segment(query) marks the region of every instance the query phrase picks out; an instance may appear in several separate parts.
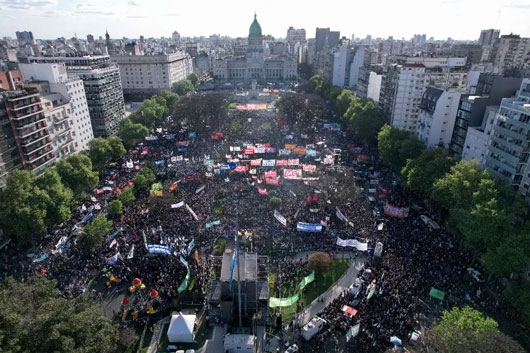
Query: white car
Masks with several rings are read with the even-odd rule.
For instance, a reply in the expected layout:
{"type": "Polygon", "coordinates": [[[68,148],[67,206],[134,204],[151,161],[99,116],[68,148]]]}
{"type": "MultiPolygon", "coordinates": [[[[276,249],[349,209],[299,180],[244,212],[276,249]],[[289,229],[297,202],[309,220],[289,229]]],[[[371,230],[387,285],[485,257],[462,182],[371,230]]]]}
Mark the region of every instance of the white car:
{"type": "Polygon", "coordinates": [[[362,281],[360,278],[356,278],[354,282],[349,288],[349,292],[354,295],[354,298],[356,298],[360,292],[362,287],[362,281]]]}
{"type": "Polygon", "coordinates": [[[285,352],[286,353],[293,353],[298,352],[299,348],[296,344],[294,344],[290,346],[285,352]]]}

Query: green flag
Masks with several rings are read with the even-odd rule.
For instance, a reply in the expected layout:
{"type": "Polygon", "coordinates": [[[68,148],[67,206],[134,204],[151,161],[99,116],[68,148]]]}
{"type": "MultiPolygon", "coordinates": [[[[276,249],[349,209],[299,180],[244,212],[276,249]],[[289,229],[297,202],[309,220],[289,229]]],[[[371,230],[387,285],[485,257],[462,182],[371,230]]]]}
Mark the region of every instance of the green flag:
{"type": "Polygon", "coordinates": [[[307,276],[303,278],[299,285],[300,290],[302,290],[309,284],[314,281],[315,277],[315,275],[314,270],[312,273],[307,276]]]}
{"type": "Polygon", "coordinates": [[[429,294],[433,297],[442,301],[444,300],[444,296],[445,296],[444,292],[441,291],[432,287],[429,294]]]}
{"type": "Polygon", "coordinates": [[[190,278],[190,271],[188,267],[188,271],[187,274],[185,278],[179,286],[178,289],[178,295],[187,289],[190,278]]]}

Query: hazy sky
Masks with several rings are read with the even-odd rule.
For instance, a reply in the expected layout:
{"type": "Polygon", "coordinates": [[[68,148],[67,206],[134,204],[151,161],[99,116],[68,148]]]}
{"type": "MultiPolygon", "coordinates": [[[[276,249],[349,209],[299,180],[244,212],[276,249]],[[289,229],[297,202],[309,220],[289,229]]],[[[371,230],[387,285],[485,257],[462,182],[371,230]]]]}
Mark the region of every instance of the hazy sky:
{"type": "Polygon", "coordinates": [[[309,37],[315,37],[315,27],[329,27],[333,30],[339,30],[342,36],[365,37],[368,33],[375,37],[386,37],[393,35],[395,39],[408,38],[417,33],[424,33],[437,39],[451,37],[455,39],[477,39],[481,29],[498,28],[502,34],[514,33],[530,37],[530,0],[260,0],[86,0],[0,0],[0,37],[7,36],[15,37],[15,31],[31,30],[36,38],[51,39],[63,36],[69,38],[75,34],[84,39],[89,33],[97,37],[104,36],[106,26],[112,38],[137,38],[141,35],[148,37],[170,36],[175,29],[183,36],[195,36],[217,34],[236,36],[246,36],[255,10],[264,33],[285,38],[287,27],[305,28],[309,37]]]}

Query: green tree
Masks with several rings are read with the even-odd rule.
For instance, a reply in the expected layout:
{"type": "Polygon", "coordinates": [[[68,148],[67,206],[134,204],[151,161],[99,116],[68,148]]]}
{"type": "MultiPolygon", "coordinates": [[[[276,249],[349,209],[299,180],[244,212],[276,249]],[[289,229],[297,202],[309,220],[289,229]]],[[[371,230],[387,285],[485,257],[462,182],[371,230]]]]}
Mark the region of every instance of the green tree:
{"type": "Polygon", "coordinates": [[[188,79],[184,79],[173,83],[172,87],[172,91],[177,94],[181,97],[185,96],[188,93],[193,91],[194,90],[194,86],[192,82],[188,79]]]}
{"type": "Polygon", "coordinates": [[[508,276],[512,273],[520,273],[525,270],[530,262],[530,239],[527,234],[530,234],[530,226],[527,225],[526,227],[515,233],[507,234],[500,242],[498,246],[489,248],[482,256],[485,268],[489,271],[500,276],[508,276]]]}
{"type": "Polygon", "coordinates": [[[158,96],[163,97],[165,101],[165,106],[166,110],[165,115],[171,115],[173,112],[179,100],[179,95],[170,91],[166,90],[161,90],[158,94],[158,96]]]}
{"type": "Polygon", "coordinates": [[[65,222],[70,218],[72,208],[74,204],[73,192],[61,182],[61,177],[56,169],[47,169],[44,174],[36,179],[36,185],[48,195],[47,201],[46,218],[46,225],[49,227],[65,222]]]}
{"type": "Polygon", "coordinates": [[[57,166],[57,170],[64,184],[72,190],[77,197],[81,196],[83,193],[96,187],[99,181],[98,173],[92,170],[92,163],[89,157],[83,154],[74,154],[60,161],[57,166]]]}
{"type": "Polygon", "coordinates": [[[323,83],[323,81],[319,75],[315,75],[311,77],[309,81],[310,81],[310,86],[311,90],[313,93],[317,93],[318,90],[320,90],[323,83]]]}
{"type": "Polygon", "coordinates": [[[112,136],[107,139],[109,146],[109,154],[110,160],[117,160],[121,158],[126,154],[126,150],[120,138],[116,136],[112,136]]]}
{"type": "Polygon", "coordinates": [[[281,198],[277,197],[271,197],[269,201],[270,204],[272,208],[277,208],[281,207],[281,206],[283,202],[281,198]]]}
{"type": "Polygon", "coordinates": [[[188,80],[194,85],[192,86],[197,86],[197,85],[199,81],[199,79],[195,73],[192,73],[187,76],[187,80],[188,80]]]}
{"type": "MultiPolygon", "coordinates": [[[[358,137],[366,143],[370,143],[376,141],[379,132],[384,124],[384,119],[380,110],[370,101],[363,102],[359,100],[352,100],[351,104],[344,115],[344,119],[358,137]]],[[[413,141],[412,138],[409,140],[413,141]]]]}
{"type": "Polygon", "coordinates": [[[166,100],[161,96],[153,96],[152,98],[144,100],[139,110],[128,117],[134,123],[141,124],[149,129],[153,128],[156,124],[160,122],[163,117],[166,110],[166,100]]]}
{"type": "Polygon", "coordinates": [[[435,180],[444,177],[454,163],[453,159],[449,157],[446,150],[440,149],[425,149],[419,156],[413,159],[409,159],[401,171],[401,173],[404,178],[406,186],[410,189],[414,191],[423,193],[427,195],[431,194],[435,180]]]}
{"type": "Polygon", "coordinates": [[[152,184],[156,179],[152,169],[149,168],[144,166],[135,176],[134,181],[135,186],[139,188],[145,188],[152,184]]]}
{"type": "Polygon", "coordinates": [[[134,191],[134,187],[131,186],[124,189],[122,191],[119,195],[118,198],[124,206],[131,202],[135,200],[134,191]]]}
{"type": "Polygon", "coordinates": [[[38,236],[45,233],[47,222],[47,211],[51,202],[50,198],[46,192],[37,186],[36,178],[30,171],[16,171],[8,177],[5,188],[0,191],[0,225],[4,232],[12,237],[17,243],[25,245],[29,244],[38,236]]]}
{"type": "Polygon", "coordinates": [[[101,306],[86,294],[70,299],[62,298],[56,288],[56,282],[40,276],[31,278],[23,283],[10,278],[5,279],[0,286],[0,344],[2,352],[17,353],[35,353],[39,352],[68,353],[116,353],[124,350],[118,348],[118,328],[105,315],[101,306]]]}
{"type": "Polygon", "coordinates": [[[97,138],[93,139],[89,141],[88,146],[88,154],[91,160],[93,166],[97,171],[102,171],[106,163],[110,160],[109,151],[109,144],[107,140],[103,138],[97,138]]]}
{"type": "Polygon", "coordinates": [[[107,219],[104,214],[100,213],[94,219],[91,223],[84,226],[83,231],[80,238],[81,243],[84,247],[88,249],[92,249],[102,244],[106,236],[110,233],[113,222],[107,219]]]}
{"type": "Polygon", "coordinates": [[[123,212],[123,205],[121,201],[119,200],[114,200],[109,203],[109,210],[110,214],[115,215],[121,215],[123,212]]]}
{"type": "Polygon", "coordinates": [[[351,90],[343,89],[339,95],[336,100],[335,109],[335,110],[341,119],[355,99],[356,101],[357,99],[351,90]]]}
{"type": "Polygon", "coordinates": [[[228,107],[226,103],[225,96],[221,94],[209,94],[205,95],[194,95],[182,97],[179,101],[172,115],[172,123],[178,126],[185,121],[193,130],[199,134],[205,134],[210,131],[215,131],[225,123],[226,112],[228,107]]]}
{"type": "Polygon", "coordinates": [[[394,128],[388,125],[384,125],[381,129],[378,135],[378,149],[382,160],[396,170],[400,171],[407,162],[408,159],[412,159],[420,155],[425,147],[421,141],[411,133],[394,128]]]}
{"type": "Polygon", "coordinates": [[[141,124],[132,123],[129,118],[126,118],[122,120],[121,119],[118,135],[123,141],[126,146],[130,147],[135,145],[142,141],[145,137],[149,135],[149,129],[141,124]]]}
{"type": "Polygon", "coordinates": [[[428,342],[437,352],[452,353],[461,353],[465,352],[474,353],[489,353],[500,352],[507,353],[512,352],[523,353],[524,349],[514,341],[500,332],[496,321],[490,318],[485,317],[482,313],[469,307],[465,307],[461,309],[455,307],[450,311],[444,311],[440,322],[436,323],[428,336],[428,342]]]}

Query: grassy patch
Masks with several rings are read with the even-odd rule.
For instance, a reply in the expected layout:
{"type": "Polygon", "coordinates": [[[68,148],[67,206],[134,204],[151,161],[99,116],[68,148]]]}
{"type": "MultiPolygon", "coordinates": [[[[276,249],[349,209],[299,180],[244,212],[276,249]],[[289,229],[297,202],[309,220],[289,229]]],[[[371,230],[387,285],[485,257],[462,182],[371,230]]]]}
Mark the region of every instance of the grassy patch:
{"type": "Polygon", "coordinates": [[[217,256],[222,256],[225,250],[226,246],[226,239],[224,238],[218,238],[216,245],[215,245],[213,250],[212,255],[217,256]]]}
{"type": "MultiPolygon", "coordinates": [[[[314,281],[305,288],[299,302],[304,308],[312,303],[311,302],[330,288],[347,270],[349,266],[348,260],[341,259],[337,259],[333,261],[331,269],[326,274],[321,277],[317,276],[314,281]]],[[[288,307],[282,307],[281,310],[283,320],[291,319],[296,314],[297,305],[293,305],[288,307]]]]}

